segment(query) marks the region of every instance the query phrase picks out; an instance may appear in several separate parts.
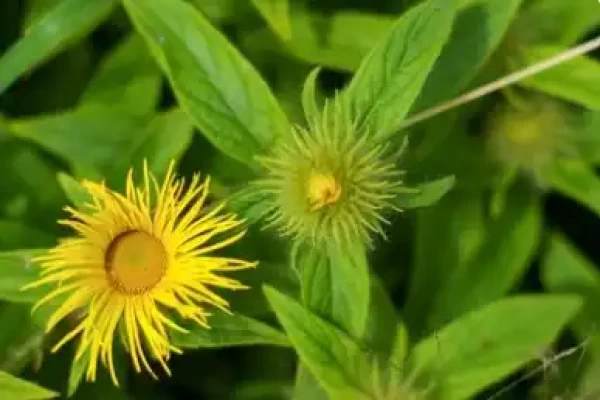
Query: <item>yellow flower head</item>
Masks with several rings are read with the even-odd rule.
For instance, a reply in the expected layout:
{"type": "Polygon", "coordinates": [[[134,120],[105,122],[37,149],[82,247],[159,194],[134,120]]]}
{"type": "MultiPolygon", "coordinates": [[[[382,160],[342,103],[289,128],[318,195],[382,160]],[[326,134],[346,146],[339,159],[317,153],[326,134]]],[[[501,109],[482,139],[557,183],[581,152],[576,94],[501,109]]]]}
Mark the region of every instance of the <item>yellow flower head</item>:
{"type": "Polygon", "coordinates": [[[59,222],[76,230],[77,236],[63,240],[46,254],[37,258],[42,268],[41,278],[24,289],[50,284],[56,286],[34,306],[42,305],[60,296],[67,296],[48,321],[48,331],[75,310],[82,314],[81,320],[51,351],[56,351],[75,336],[81,335],[76,359],[89,352],[89,362],[86,375],[87,380],[95,380],[98,359],[107,367],[114,383],[118,385],[113,360],[113,344],[117,328],[124,332],[124,341],[136,371],[140,372],[142,367],[156,378],[148,360],[149,356],[157,360],[170,375],[166,362],[171,352],[181,352],[169,340],[169,330],[187,332],[175,323],[167,313],[174,312],[204,327],[209,328],[207,304],[228,312],[228,302],[213,292],[211,287],[242,289],[247,288],[235,280],[221,276],[220,273],[252,267],[257,264],[235,259],[216,256],[211,253],[238,241],[246,231],[220,236],[242,225],[235,215],[222,213],[224,203],[206,211],[209,179],[202,181],[196,174],[188,187],[184,188],[184,179],[175,179],[172,162],[163,184],[159,185],[144,163],[143,186],[135,188],[132,170],[128,174],[125,195],[111,191],[102,184],[83,182],[92,198],[85,211],[66,208],[72,217],[59,222]]]}

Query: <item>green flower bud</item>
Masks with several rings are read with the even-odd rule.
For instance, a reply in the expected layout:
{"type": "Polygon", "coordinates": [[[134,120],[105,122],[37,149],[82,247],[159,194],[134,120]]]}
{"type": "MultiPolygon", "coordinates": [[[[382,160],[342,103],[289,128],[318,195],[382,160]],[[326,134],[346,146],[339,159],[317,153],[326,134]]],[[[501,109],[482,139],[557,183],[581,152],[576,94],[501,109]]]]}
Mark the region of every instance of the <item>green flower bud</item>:
{"type": "Polygon", "coordinates": [[[263,167],[263,177],[252,184],[263,200],[263,207],[268,226],[275,226],[280,233],[300,241],[308,241],[316,244],[349,242],[370,244],[374,235],[385,236],[383,226],[388,223],[386,216],[391,212],[401,210],[394,204],[397,196],[415,190],[404,187],[402,177],[404,173],[397,168],[397,161],[405,146],[394,149],[391,144],[377,141],[367,127],[360,127],[350,114],[349,109],[339,96],[326,102],[322,112],[318,112],[314,99],[314,75],[312,82],[310,77],[303,98],[308,127],[294,127],[289,137],[276,144],[270,154],[260,157],[259,161],[263,167]]]}

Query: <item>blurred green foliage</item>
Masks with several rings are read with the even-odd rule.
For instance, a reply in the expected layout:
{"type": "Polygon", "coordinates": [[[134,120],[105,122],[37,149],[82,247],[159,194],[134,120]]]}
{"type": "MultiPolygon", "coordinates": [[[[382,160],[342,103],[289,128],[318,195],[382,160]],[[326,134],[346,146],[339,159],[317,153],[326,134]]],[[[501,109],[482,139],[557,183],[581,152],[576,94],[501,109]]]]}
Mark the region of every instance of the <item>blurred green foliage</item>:
{"type": "Polygon", "coordinates": [[[597,51],[581,56],[497,92],[414,125],[398,129],[408,117],[591,39],[600,33],[600,6],[595,0],[380,0],[4,0],[0,8],[0,167],[0,397],[8,399],[95,398],[167,400],[187,397],[215,399],[497,399],[596,398],[600,390],[600,275],[597,237],[600,232],[600,66],[597,51]],[[116,354],[122,386],[115,389],[103,370],[97,383],[82,382],[85,358],[73,362],[73,347],[49,353],[57,333],[42,330],[49,310],[31,314],[30,307],[44,293],[19,291],[40,273],[31,258],[70,233],[56,224],[68,204],[82,205],[86,197],[78,182],[82,179],[104,180],[112,189],[123,190],[127,170],[140,167],[146,158],[153,173],[163,177],[171,159],[178,161],[179,174],[211,174],[214,199],[229,199],[230,208],[249,221],[248,236],[231,250],[231,254],[261,261],[258,269],[238,273],[251,290],[229,296],[234,314],[213,313],[210,331],[190,326],[190,334],[173,334],[172,341],[187,351],[170,359],[173,375],[158,382],[134,373],[124,352],[116,354]],[[386,239],[369,248],[358,243],[348,248],[323,250],[291,241],[261,227],[260,207],[237,195],[262,173],[255,157],[269,151],[292,127],[320,111],[321,100],[337,92],[352,111],[358,125],[373,132],[376,139],[394,146],[408,140],[409,148],[399,162],[414,193],[395,199],[404,212],[391,217],[386,239]],[[307,93],[318,96],[317,103],[307,101],[307,93]]]}

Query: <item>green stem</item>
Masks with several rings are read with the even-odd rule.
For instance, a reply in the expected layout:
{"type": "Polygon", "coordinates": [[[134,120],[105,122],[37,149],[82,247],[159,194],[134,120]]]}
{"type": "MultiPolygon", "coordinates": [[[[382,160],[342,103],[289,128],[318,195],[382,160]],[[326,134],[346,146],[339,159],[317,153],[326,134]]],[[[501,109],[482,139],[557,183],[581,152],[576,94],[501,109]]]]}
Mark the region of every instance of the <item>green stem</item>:
{"type": "Polygon", "coordinates": [[[513,73],[485,85],[479,87],[458,97],[418,113],[404,121],[397,130],[402,130],[440,114],[475,100],[511,85],[577,57],[583,55],[600,47],[600,36],[580,45],[565,51],[555,56],[513,73]]]}

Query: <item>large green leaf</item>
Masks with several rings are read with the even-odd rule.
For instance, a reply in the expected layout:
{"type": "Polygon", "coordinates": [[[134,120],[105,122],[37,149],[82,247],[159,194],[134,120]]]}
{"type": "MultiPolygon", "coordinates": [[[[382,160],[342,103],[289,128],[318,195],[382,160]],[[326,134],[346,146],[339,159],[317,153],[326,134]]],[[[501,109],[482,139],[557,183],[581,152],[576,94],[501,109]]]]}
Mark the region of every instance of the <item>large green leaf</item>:
{"type": "Polygon", "coordinates": [[[0,93],[4,92],[15,80],[32,69],[68,46],[90,31],[106,17],[116,4],[116,0],[93,1],[85,0],[65,0],[58,3],[43,16],[38,18],[28,29],[24,37],[14,44],[0,59],[0,93]]]}
{"type": "Polygon", "coordinates": [[[364,334],[367,322],[370,300],[369,268],[364,247],[357,245],[343,249],[332,246],[328,249],[315,248],[309,245],[302,245],[295,251],[295,266],[301,273],[301,288],[303,302],[308,308],[342,328],[352,337],[359,338],[364,334]]]}
{"type": "Polygon", "coordinates": [[[329,400],[327,394],[313,375],[308,370],[304,365],[300,364],[297,369],[292,400],[329,400]]]}
{"type": "Polygon", "coordinates": [[[600,216],[600,180],[597,176],[592,168],[577,160],[559,159],[554,162],[550,183],[552,188],[562,194],[569,197],[587,207],[600,216]]]}
{"type": "Polygon", "coordinates": [[[27,29],[41,18],[42,18],[50,11],[63,1],[61,0],[36,0],[26,2],[25,11],[25,15],[22,24],[24,29],[27,29]]]}
{"type": "Polygon", "coordinates": [[[409,325],[418,337],[427,331],[427,317],[435,302],[436,295],[455,270],[463,266],[481,242],[485,233],[484,216],[484,205],[481,192],[461,191],[452,191],[435,206],[418,212],[417,217],[415,252],[411,281],[409,286],[407,303],[404,309],[404,313],[409,325]]]}
{"type": "Polygon", "coordinates": [[[30,225],[20,221],[4,220],[0,218],[0,251],[24,247],[31,248],[44,247],[52,245],[55,242],[53,236],[30,225]]]}
{"type": "Polygon", "coordinates": [[[279,320],[287,333],[290,340],[302,360],[317,379],[323,386],[332,399],[361,399],[366,392],[360,381],[364,378],[361,374],[364,366],[361,361],[363,350],[343,332],[330,323],[309,311],[296,301],[271,287],[265,287],[265,293],[279,320]]]}
{"type": "Polygon", "coordinates": [[[389,33],[364,59],[345,92],[346,99],[350,105],[355,117],[381,140],[390,137],[408,112],[421,90],[429,73],[449,36],[455,10],[454,1],[442,0],[428,0],[410,10],[400,17],[389,33]]]}
{"type": "Polygon", "coordinates": [[[275,32],[284,39],[289,39],[291,35],[291,31],[289,11],[289,0],[252,0],[253,4],[275,32]]]}
{"type": "Polygon", "coordinates": [[[596,1],[575,1],[553,0],[537,0],[528,2],[528,7],[523,10],[522,19],[523,29],[530,31],[534,30],[535,39],[540,42],[551,43],[556,43],[564,45],[570,45],[582,38],[585,34],[596,26],[600,25],[600,12],[596,1]],[[560,20],[560,25],[555,22],[560,20]]]}
{"type": "MultiPolygon", "coordinates": [[[[422,108],[435,101],[453,95],[469,81],[498,45],[521,0],[458,0],[457,5],[459,11],[453,32],[429,78],[416,108],[422,108]]],[[[312,11],[294,10],[291,18],[292,36],[285,44],[293,55],[308,62],[346,71],[356,71],[363,57],[382,39],[392,26],[394,21],[389,15],[350,11],[339,11],[325,16],[312,11]]],[[[265,47],[271,44],[264,35],[257,34],[247,39],[251,42],[260,42],[265,47]]],[[[275,42],[271,47],[275,48],[275,42]]]]}
{"type": "Polygon", "coordinates": [[[214,313],[209,318],[210,329],[190,324],[185,324],[184,327],[190,330],[188,333],[173,331],[171,337],[172,343],[176,346],[183,348],[217,348],[237,346],[270,345],[288,347],[289,343],[285,335],[279,331],[262,322],[242,315],[234,314],[233,315],[219,311],[214,313]]]}
{"type": "Polygon", "coordinates": [[[386,287],[377,276],[371,276],[370,303],[366,330],[363,341],[374,351],[384,354],[390,354],[397,338],[398,314],[386,287]]]}
{"type": "Polygon", "coordinates": [[[454,322],[417,344],[412,356],[415,370],[419,373],[429,373],[434,375],[444,394],[444,399],[453,400],[467,399],[491,384],[507,376],[538,357],[541,350],[550,345],[557,335],[576,313],[581,305],[580,297],[565,295],[541,295],[539,296],[518,296],[500,300],[474,311],[454,322]]]}
{"type": "Polygon", "coordinates": [[[31,400],[43,400],[58,397],[59,394],[30,382],[21,379],[10,375],[4,372],[0,371],[0,397],[8,399],[31,400]]]}
{"type": "MultiPolygon", "coordinates": [[[[353,71],[357,69],[362,59],[392,27],[394,19],[385,15],[375,15],[350,11],[340,11],[328,16],[304,10],[295,10],[291,17],[292,36],[285,44],[287,51],[299,58],[312,64],[317,64],[345,71],[353,71]]],[[[269,44],[264,35],[257,34],[247,39],[252,43],[257,42],[269,44]]]]}
{"type": "MultiPolygon", "coordinates": [[[[600,110],[600,88],[590,83],[596,81],[600,75],[600,63],[592,58],[581,56],[535,75],[520,81],[520,85],[578,104],[593,110],[600,110]]],[[[542,45],[527,47],[521,54],[522,60],[518,68],[552,57],[568,50],[566,47],[542,45]]]]}
{"type": "Polygon", "coordinates": [[[136,134],[145,125],[145,120],[118,109],[103,107],[91,107],[57,114],[37,116],[33,118],[15,120],[10,123],[11,133],[18,137],[34,143],[49,151],[76,166],[92,167],[102,172],[109,171],[124,148],[128,148],[136,138],[136,134]]]}
{"type": "Polygon", "coordinates": [[[160,72],[149,53],[147,48],[141,38],[136,35],[130,35],[110,52],[100,65],[98,70],[90,82],[79,102],[79,107],[99,106],[120,108],[124,111],[137,115],[146,115],[152,113],[157,103],[160,92],[161,80],[160,72]]]}
{"type": "MultiPolygon", "coordinates": [[[[101,108],[91,107],[51,117],[43,117],[38,120],[27,120],[17,124],[16,133],[36,141],[45,148],[65,158],[81,170],[86,172],[86,178],[106,177],[112,189],[124,189],[127,172],[134,167],[136,182],[142,182],[142,166],[145,159],[148,163],[149,169],[157,177],[164,175],[171,161],[177,161],[187,149],[192,139],[193,126],[189,117],[180,110],[176,108],[156,114],[149,122],[129,114],[101,108]],[[83,140],[75,138],[79,135],[78,128],[87,128],[88,137],[83,140]],[[103,126],[94,126],[102,117],[115,118],[103,126]],[[86,145],[93,147],[93,151],[85,151],[86,145]]],[[[71,201],[81,207],[88,196],[77,181],[63,174],[59,174],[59,181],[71,201]]]]}
{"type": "Polygon", "coordinates": [[[511,201],[506,204],[500,215],[488,223],[489,228],[482,243],[462,268],[455,269],[450,277],[445,282],[436,298],[436,303],[430,317],[430,327],[435,328],[472,309],[502,297],[507,292],[521,279],[533,260],[541,232],[541,212],[537,194],[528,186],[520,182],[509,190],[507,197],[511,201]]]}
{"type": "Polygon", "coordinates": [[[133,137],[129,146],[121,151],[115,163],[112,167],[110,173],[112,180],[113,186],[124,188],[125,174],[131,168],[135,168],[135,179],[141,184],[143,178],[142,171],[144,160],[148,162],[149,169],[156,177],[162,177],[166,172],[171,161],[178,161],[183,155],[189,146],[193,136],[193,123],[189,116],[177,108],[156,114],[145,127],[139,129],[139,133],[133,137]]]}
{"type": "Polygon", "coordinates": [[[34,282],[39,276],[39,266],[32,262],[32,257],[42,254],[42,250],[15,250],[17,251],[0,252],[0,270],[2,274],[2,279],[0,279],[0,299],[12,302],[27,303],[38,301],[45,292],[44,288],[24,291],[22,289],[25,285],[34,282]]]}
{"type": "Polygon", "coordinates": [[[191,116],[201,132],[220,150],[250,166],[256,166],[255,155],[268,149],[278,137],[288,134],[289,126],[286,118],[266,84],[248,61],[198,12],[190,5],[180,0],[123,0],[126,9],[136,28],[143,36],[157,62],[167,77],[183,110],[191,116]]]}
{"type": "Polygon", "coordinates": [[[246,1],[240,3],[238,0],[191,0],[191,3],[195,5],[198,9],[212,21],[220,24],[234,21],[242,15],[246,15],[251,7],[246,1]]]}
{"type": "Polygon", "coordinates": [[[459,10],[449,39],[434,66],[413,109],[417,111],[424,109],[458,94],[475,76],[499,44],[523,0],[458,0],[459,10]]]}

